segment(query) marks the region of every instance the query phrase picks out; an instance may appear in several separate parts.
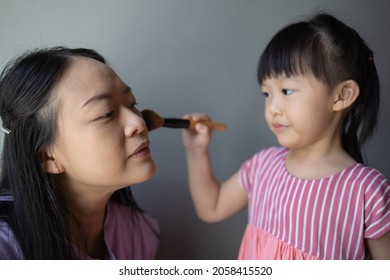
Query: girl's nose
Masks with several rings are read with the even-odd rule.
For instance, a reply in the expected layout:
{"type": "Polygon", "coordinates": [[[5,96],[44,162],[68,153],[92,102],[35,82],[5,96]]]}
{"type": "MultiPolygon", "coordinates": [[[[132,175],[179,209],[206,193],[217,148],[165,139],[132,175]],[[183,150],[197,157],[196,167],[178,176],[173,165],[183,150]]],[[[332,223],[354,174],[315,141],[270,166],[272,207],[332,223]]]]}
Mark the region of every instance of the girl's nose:
{"type": "Polygon", "coordinates": [[[131,109],[124,107],[123,110],[124,132],[126,137],[130,137],[134,135],[142,133],[147,130],[145,121],[144,120],[141,113],[136,109],[131,109]]]}
{"type": "Polygon", "coordinates": [[[280,101],[280,98],[273,96],[271,97],[269,97],[267,101],[268,101],[268,112],[273,116],[280,115],[282,112],[280,101]]]}

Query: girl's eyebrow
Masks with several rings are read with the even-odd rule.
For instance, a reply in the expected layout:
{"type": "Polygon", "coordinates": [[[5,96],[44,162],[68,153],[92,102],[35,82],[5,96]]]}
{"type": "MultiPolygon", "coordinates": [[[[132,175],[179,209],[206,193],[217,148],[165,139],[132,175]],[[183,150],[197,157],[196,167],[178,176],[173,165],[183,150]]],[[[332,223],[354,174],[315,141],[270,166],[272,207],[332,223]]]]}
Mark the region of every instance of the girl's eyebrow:
{"type": "Polygon", "coordinates": [[[266,82],[262,82],[260,85],[261,88],[267,87],[267,83],[266,82]]]}

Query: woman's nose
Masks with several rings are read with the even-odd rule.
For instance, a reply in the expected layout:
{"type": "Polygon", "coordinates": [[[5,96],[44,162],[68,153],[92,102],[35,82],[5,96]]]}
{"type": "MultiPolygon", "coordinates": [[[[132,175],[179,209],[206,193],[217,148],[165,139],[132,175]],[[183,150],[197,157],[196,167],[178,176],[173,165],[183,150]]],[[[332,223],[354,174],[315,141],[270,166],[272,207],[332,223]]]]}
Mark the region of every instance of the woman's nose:
{"type": "Polygon", "coordinates": [[[139,134],[147,130],[145,121],[144,120],[141,113],[136,109],[135,108],[131,109],[125,107],[123,108],[124,124],[124,132],[126,137],[130,137],[134,135],[139,134]]]}

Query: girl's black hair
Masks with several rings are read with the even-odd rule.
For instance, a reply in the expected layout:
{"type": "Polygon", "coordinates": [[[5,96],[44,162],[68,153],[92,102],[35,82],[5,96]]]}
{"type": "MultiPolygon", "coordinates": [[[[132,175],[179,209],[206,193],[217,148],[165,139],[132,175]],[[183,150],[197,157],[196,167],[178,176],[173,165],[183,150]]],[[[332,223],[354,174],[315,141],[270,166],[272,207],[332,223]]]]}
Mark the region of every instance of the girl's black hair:
{"type": "Polygon", "coordinates": [[[362,146],[372,135],[377,125],[380,100],[379,90],[380,90],[378,74],[373,59],[373,53],[356,31],[329,14],[321,13],[307,21],[303,21],[288,25],[276,34],[269,43],[261,56],[258,66],[258,80],[260,84],[267,78],[276,77],[280,75],[293,76],[311,74],[320,81],[331,88],[335,86],[340,82],[350,79],[355,81],[359,85],[360,93],[357,99],[347,113],[343,121],[341,142],[344,149],[358,162],[363,163],[362,146]]]}
{"type": "MultiPolygon", "coordinates": [[[[70,211],[67,203],[65,187],[55,183],[55,175],[51,175],[43,171],[42,166],[43,151],[55,141],[57,124],[56,110],[58,106],[53,106],[52,88],[58,83],[70,64],[73,57],[81,56],[91,58],[106,64],[105,59],[100,54],[93,50],[81,48],[72,49],[64,47],[40,49],[26,53],[7,64],[0,77],[0,114],[4,127],[12,131],[4,136],[1,167],[0,194],[0,206],[1,218],[6,220],[10,226],[18,241],[25,259],[71,259],[80,257],[70,244],[70,233],[68,229],[69,221],[73,219],[77,223],[70,211]]],[[[116,191],[112,198],[123,204],[140,211],[132,195],[130,187],[116,191]]]]}

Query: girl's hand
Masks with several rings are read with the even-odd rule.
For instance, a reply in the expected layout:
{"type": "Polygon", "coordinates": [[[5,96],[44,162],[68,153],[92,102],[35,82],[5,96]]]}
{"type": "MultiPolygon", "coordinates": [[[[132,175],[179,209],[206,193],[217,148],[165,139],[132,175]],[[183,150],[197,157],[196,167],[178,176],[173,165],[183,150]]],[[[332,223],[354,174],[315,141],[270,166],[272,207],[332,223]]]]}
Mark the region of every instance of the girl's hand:
{"type": "MultiPolygon", "coordinates": [[[[199,123],[195,125],[195,129],[182,129],[182,138],[183,144],[187,152],[206,152],[211,138],[211,130],[205,125],[199,123]]],[[[212,121],[208,115],[201,113],[194,113],[192,114],[187,114],[182,118],[196,121],[212,121]]]]}

